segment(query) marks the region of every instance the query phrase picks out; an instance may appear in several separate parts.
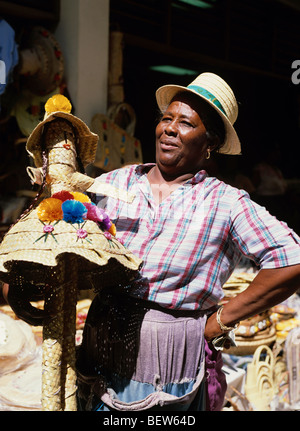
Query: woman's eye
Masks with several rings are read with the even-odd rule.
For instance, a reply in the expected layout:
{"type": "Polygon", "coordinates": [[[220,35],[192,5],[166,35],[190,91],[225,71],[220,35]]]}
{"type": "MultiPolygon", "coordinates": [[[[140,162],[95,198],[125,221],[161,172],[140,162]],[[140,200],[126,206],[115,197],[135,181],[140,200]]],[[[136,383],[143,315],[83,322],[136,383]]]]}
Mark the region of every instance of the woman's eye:
{"type": "Polygon", "coordinates": [[[193,124],[188,121],[184,120],[183,122],[182,120],[182,124],[184,124],[184,125],[189,127],[193,127],[193,124]]]}

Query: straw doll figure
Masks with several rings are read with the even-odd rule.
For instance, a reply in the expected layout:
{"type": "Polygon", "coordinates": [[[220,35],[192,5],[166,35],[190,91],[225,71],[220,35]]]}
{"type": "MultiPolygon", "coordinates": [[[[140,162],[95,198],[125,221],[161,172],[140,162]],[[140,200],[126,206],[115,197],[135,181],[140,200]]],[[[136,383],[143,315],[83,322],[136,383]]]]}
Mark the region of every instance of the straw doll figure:
{"type": "Polygon", "coordinates": [[[104,211],[92,203],[85,191],[97,192],[130,202],[133,198],[116,188],[102,184],[95,184],[94,179],[84,174],[84,168],[94,160],[98,140],[98,136],[91,132],[83,121],[71,114],[71,105],[68,99],[61,95],[55,95],[46,102],[45,109],[46,113],[44,119],[34,130],[28,139],[26,149],[33,158],[36,168],[28,168],[29,176],[42,183],[41,190],[32,204],[6,234],[0,246],[0,280],[9,284],[16,294],[25,297],[29,289],[43,292],[45,303],[44,308],[53,318],[43,326],[43,345],[42,406],[43,410],[76,410],[75,336],[76,326],[76,306],[78,289],[94,289],[98,292],[101,288],[125,285],[136,276],[142,264],[141,260],[137,258],[116,239],[114,225],[104,211]]]}

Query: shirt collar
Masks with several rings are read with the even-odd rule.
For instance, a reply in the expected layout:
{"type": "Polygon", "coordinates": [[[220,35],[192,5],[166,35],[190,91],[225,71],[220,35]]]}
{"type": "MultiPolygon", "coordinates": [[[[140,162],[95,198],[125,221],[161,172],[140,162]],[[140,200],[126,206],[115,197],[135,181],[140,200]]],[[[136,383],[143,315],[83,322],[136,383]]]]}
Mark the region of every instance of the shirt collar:
{"type": "MultiPolygon", "coordinates": [[[[205,179],[208,175],[206,171],[204,170],[200,170],[190,179],[184,184],[190,184],[194,185],[199,183],[205,179]]],[[[136,166],[135,171],[136,171],[136,175],[140,178],[141,177],[145,174],[154,166],[155,166],[155,163],[148,163],[144,164],[141,164],[136,166]]]]}

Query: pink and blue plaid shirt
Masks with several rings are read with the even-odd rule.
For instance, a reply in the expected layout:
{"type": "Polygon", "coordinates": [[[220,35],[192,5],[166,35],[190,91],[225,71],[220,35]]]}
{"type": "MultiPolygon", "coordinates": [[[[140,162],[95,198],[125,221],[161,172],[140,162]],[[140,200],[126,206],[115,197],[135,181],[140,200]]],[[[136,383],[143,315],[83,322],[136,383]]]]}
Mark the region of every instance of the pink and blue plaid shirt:
{"type": "Polygon", "coordinates": [[[215,178],[208,177],[206,171],[201,171],[174,191],[158,205],[155,204],[150,185],[147,178],[147,172],[154,164],[131,166],[101,175],[98,180],[112,184],[135,195],[134,201],[130,204],[123,201],[105,197],[99,201],[99,206],[105,209],[117,228],[117,238],[136,255],[143,259],[144,263],[140,273],[140,278],[132,284],[132,294],[157,303],[166,308],[192,310],[206,310],[217,304],[223,296],[222,286],[230,276],[243,255],[253,260],[259,268],[276,268],[300,263],[300,238],[289,228],[251,200],[246,192],[232,187],[215,178]]]}

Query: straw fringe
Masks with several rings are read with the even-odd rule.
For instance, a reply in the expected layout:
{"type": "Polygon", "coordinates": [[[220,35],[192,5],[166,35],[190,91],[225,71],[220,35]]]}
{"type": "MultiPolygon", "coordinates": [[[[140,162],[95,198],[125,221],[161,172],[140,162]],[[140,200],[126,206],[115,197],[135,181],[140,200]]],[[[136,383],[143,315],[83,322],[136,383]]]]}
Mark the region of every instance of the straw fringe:
{"type": "Polygon", "coordinates": [[[36,210],[33,210],[10,229],[1,242],[0,265],[0,276],[2,280],[11,284],[15,282],[16,274],[21,273],[25,278],[34,282],[43,283],[47,278],[52,277],[52,273],[58,266],[60,261],[66,259],[68,255],[74,255],[76,259],[73,267],[77,266],[79,273],[78,280],[81,289],[100,288],[128,282],[135,277],[142,264],[142,260],[134,255],[115,238],[108,239],[95,222],[88,220],[84,223],[84,228],[89,235],[85,238],[78,238],[76,230],[78,226],[61,220],[54,226],[53,234],[43,234],[43,224],[37,219],[36,210]]]}

